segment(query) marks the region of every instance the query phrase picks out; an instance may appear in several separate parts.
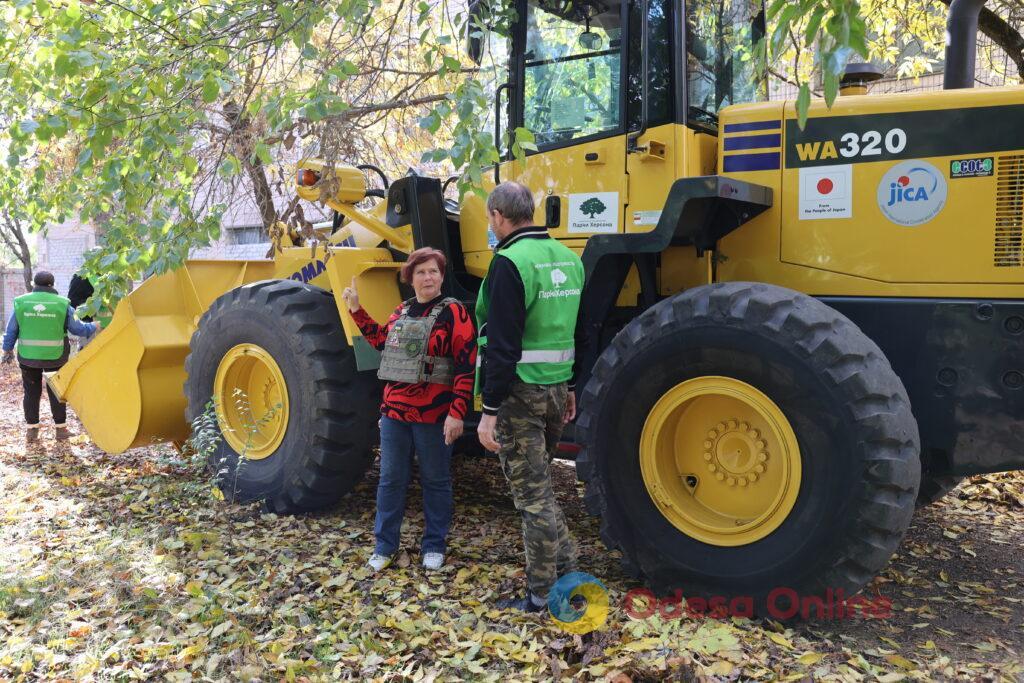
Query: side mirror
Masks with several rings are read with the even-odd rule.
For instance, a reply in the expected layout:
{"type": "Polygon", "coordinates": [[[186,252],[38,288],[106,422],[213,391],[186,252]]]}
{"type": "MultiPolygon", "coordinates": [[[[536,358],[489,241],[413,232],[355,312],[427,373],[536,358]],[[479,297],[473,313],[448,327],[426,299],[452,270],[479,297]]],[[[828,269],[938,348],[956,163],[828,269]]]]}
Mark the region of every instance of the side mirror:
{"type": "Polygon", "coordinates": [[[599,50],[603,42],[601,37],[598,33],[588,30],[580,34],[578,42],[580,46],[589,51],[594,51],[599,50]]]}
{"type": "Polygon", "coordinates": [[[465,53],[475,64],[479,65],[482,61],[484,44],[483,35],[485,28],[483,21],[483,4],[482,0],[471,0],[468,10],[468,14],[466,24],[466,36],[465,53]]]}

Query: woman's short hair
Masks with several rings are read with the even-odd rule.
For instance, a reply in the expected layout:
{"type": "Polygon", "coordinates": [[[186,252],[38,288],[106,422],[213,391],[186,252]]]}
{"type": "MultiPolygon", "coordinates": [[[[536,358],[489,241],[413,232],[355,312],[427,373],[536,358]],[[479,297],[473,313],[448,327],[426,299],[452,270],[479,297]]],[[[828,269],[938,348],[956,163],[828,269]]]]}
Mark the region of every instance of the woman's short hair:
{"type": "Polygon", "coordinates": [[[428,247],[424,247],[416,250],[411,253],[401,269],[400,274],[400,278],[403,283],[411,284],[414,271],[420,265],[431,260],[435,261],[442,276],[444,276],[447,263],[444,253],[436,249],[428,247]]]}

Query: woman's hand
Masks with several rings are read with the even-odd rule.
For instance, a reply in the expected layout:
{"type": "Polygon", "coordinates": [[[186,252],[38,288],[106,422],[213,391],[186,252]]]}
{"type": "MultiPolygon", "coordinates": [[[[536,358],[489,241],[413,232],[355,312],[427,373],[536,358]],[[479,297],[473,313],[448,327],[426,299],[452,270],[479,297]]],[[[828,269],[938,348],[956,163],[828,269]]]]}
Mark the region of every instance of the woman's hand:
{"type": "Polygon", "coordinates": [[[451,445],[463,434],[464,426],[464,421],[453,417],[450,414],[446,419],[443,426],[445,443],[447,445],[451,445]]]}
{"type": "Polygon", "coordinates": [[[342,297],[351,312],[355,312],[359,310],[360,306],[355,277],[352,277],[351,282],[351,286],[344,289],[342,293],[342,297]]]}

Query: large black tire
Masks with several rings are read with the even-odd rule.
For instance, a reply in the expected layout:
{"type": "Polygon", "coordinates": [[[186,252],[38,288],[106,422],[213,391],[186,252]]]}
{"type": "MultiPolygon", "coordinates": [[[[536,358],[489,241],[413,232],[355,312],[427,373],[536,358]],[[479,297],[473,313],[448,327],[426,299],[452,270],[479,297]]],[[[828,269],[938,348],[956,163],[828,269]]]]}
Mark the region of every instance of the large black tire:
{"type": "Polygon", "coordinates": [[[186,360],[186,417],[191,423],[205,411],[210,401],[219,364],[229,349],[247,342],[264,348],[278,365],[285,380],[289,404],[287,427],[281,445],[264,459],[242,459],[222,436],[208,459],[217,470],[219,482],[226,495],[240,501],[264,500],[270,510],[284,514],[328,507],[356,486],[373,460],[379,415],[380,385],[373,373],[358,373],[353,352],[344,337],[334,296],[313,286],[289,280],[267,280],[246,285],[223,294],[205,311],[190,342],[190,353],[186,360]]]}
{"type": "Polygon", "coordinates": [[[959,485],[963,481],[963,477],[954,475],[942,476],[923,474],[921,479],[921,483],[916,503],[918,507],[923,507],[939,501],[959,485]]]}
{"type": "Polygon", "coordinates": [[[725,283],[695,288],[658,303],[628,324],[601,355],[583,392],[577,428],[582,450],[577,459],[578,477],[585,482],[587,509],[602,517],[601,534],[608,547],[622,551],[624,568],[658,591],[681,589],[685,596],[750,596],[757,613],[778,616],[765,603],[774,588],[792,588],[801,596],[826,596],[827,588],[853,596],[887,564],[909,526],[920,479],[919,434],[906,391],[879,348],[842,314],[811,297],[775,286],[750,283],[725,283]],[[641,431],[654,404],[667,391],[690,378],[728,376],[756,387],[776,403],[793,429],[800,449],[801,481],[793,508],[776,530],[758,541],[731,547],[701,542],[683,533],[659,511],[645,487],[638,454],[641,431]]]}

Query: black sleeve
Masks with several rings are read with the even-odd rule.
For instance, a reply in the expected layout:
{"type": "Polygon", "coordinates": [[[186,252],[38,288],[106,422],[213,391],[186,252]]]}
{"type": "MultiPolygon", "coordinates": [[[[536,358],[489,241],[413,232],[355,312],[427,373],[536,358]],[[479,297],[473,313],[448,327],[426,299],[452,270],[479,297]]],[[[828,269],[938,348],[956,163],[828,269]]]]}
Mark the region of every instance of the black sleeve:
{"type": "Polygon", "coordinates": [[[526,314],[524,286],[519,273],[512,261],[502,255],[495,255],[496,260],[487,278],[488,293],[490,304],[485,328],[480,331],[481,336],[486,335],[487,341],[483,368],[483,414],[494,415],[511,390],[511,385],[516,377],[516,366],[521,357],[526,314]]]}
{"type": "Polygon", "coordinates": [[[92,296],[94,289],[90,282],[86,279],[75,273],[71,279],[68,291],[68,297],[72,307],[76,309],[84,303],[92,296]]]}
{"type": "Polygon", "coordinates": [[[586,336],[584,327],[582,323],[583,319],[582,301],[577,316],[574,338],[575,355],[571,378],[568,385],[569,391],[575,391],[580,371],[580,365],[583,351],[586,347],[586,336]]]}

